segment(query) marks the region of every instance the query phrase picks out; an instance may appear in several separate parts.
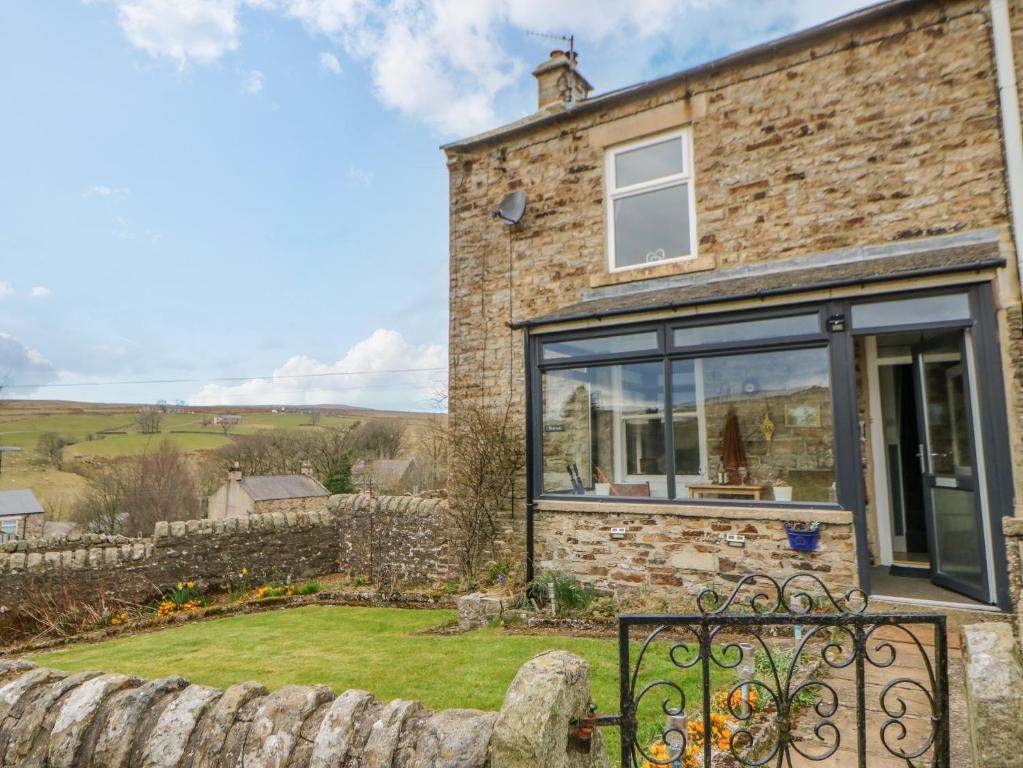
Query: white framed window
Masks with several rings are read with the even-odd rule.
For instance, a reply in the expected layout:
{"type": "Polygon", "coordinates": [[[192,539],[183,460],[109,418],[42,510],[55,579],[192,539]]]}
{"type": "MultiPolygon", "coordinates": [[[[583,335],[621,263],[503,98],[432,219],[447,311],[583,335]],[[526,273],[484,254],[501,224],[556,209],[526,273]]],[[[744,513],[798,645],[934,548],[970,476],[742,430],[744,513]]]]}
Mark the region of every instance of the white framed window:
{"type": "Polygon", "coordinates": [[[19,519],[0,519],[0,534],[4,535],[4,537],[16,537],[19,529],[19,519]]]}
{"type": "Polygon", "coordinates": [[[696,243],[691,130],[686,128],[610,148],[605,157],[607,246],[610,272],[616,272],[696,258],[696,243]]]}

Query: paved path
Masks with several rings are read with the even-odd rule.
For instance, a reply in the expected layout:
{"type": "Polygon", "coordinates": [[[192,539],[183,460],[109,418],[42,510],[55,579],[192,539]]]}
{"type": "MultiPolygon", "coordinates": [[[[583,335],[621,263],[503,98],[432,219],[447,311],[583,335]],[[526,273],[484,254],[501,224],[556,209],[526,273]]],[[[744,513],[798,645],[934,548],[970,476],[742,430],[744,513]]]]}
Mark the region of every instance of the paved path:
{"type": "MultiPolygon", "coordinates": [[[[906,725],[904,735],[898,725],[889,725],[887,732],[887,744],[892,748],[913,752],[926,742],[930,729],[930,706],[926,694],[917,686],[907,683],[898,683],[889,690],[886,697],[888,714],[881,702],[882,693],[891,681],[906,678],[923,683],[930,689],[925,658],[910,636],[900,628],[884,627],[872,633],[868,646],[872,658],[882,662],[891,656],[887,648],[877,648],[879,643],[889,643],[896,653],[892,666],[880,667],[867,663],[865,668],[866,740],[866,763],[869,768],[906,768],[907,760],[897,758],[886,748],[881,736],[883,724],[899,711],[901,701],[905,706],[905,716],[899,720],[906,725]]],[[[824,766],[831,768],[856,768],[857,763],[856,673],[854,664],[842,669],[832,669],[826,679],[836,691],[840,701],[838,711],[830,719],[840,730],[839,750],[825,761],[812,761],[793,754],[793,768],[824,766]]],[[[951,734],[954,768],[972,768],[969,753],[968,732],[956,727],[957,715],[965,710],[962,682],[962,662],[958,636],[957,632],[949,634],[951,734]]],[[[825,752],[824,745],[833,734],[823,732],[824,742],[814,734],[814,727],[821,719],[810,708],[801,714],[796,729],[800,747],[808,754],[819,755],[825,752]]],[[[932,666],[935,665],[933,627],[926,625],[905,625],[915,634],[932,666]]],[[[912,761],[915,766],[931,766],[933,750],[912,761]]]]}

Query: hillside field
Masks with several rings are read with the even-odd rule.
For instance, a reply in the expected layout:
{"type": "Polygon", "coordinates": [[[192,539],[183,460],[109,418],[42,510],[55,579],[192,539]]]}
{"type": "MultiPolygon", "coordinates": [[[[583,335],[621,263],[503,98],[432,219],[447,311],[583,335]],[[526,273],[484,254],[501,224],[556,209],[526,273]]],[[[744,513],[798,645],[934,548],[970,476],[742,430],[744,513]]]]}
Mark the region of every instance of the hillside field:
{"type": "Polygon", "coordinates": [[[64,449],[65,461],[80,459],[91,462],[100,462],[141,454],[154,449],[166,438],[195,458],[231,442],[233,436],[285,429],[318,429],[380,419],[402,419],[408,424],[410,441],[414,440],[416,431],[439,416],[435,414],[379,411],[338,406],[318,406],[320,421],[312,426],[308,412],[289,411],[273,413],[274,407],[228,408],[224,407],[188,408],[185,412],[164,414],[160,434],[142,434],[134,427],[135,416],[141,406],[129,404],[100,404],[53,401],[0,400],[0,445],[21,448],[21,453],[5,453],[0,474],[0,490],[30,487],[47,509],[49,518],[62,519],[75,499],[86,487],[86,480],[77,473],[58,470],[42,462],[35,452],[39,439],[44,433],[55,433],[76,443],[64,449]],[[205,419],[223,413],[236,413],[242,416],[241,424],[230,426],[227,435],[220,425],[202,425],[205,419]]]}

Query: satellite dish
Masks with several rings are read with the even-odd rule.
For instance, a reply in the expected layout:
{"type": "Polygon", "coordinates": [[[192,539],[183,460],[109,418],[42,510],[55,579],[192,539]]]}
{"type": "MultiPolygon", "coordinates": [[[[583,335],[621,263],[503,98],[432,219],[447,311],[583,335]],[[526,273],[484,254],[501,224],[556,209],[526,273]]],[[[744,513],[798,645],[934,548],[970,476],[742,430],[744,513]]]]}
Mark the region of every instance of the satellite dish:
{"type": "Polygon", "coordinates": [[[513,225],[519,223],[523,216],[525,211],[527,199],[525,192],[518,190],[506,195],[498,208],[493,214],[494,218],[499,218],[508,224],[513,225]]]}

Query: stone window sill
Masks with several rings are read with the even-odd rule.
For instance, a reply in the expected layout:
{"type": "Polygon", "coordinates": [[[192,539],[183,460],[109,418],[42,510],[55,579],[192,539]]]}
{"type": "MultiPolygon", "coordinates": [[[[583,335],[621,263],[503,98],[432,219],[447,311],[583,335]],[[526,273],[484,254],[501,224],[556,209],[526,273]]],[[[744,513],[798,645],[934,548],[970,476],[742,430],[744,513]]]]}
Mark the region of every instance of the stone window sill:
{"type": "Polygon", "coordinates": [[[685,260],[616,272],[603,271],[590,276],[590,288],[615,285],[695,272],[709,271],[715,269],[715,260],[713,256],[698,256],[694,259],[685,260]]]}
{"type": "Polygon", "coordinates": [[[720,505],[709,504],[691,505],[672,503],[616,503],[612,501],[581,501],[544,499],[536,501],[533,509],[542,512],[578,513],[599,513],[618,516],[631,514],[638,515],[667,515],[681,517],[752,520],[766,520],[788,522],[806,522],[815,521],[837,525],[851,525],[852,513],[846,510],[830,508],[808,508],[804,507],[720,505]]]}

